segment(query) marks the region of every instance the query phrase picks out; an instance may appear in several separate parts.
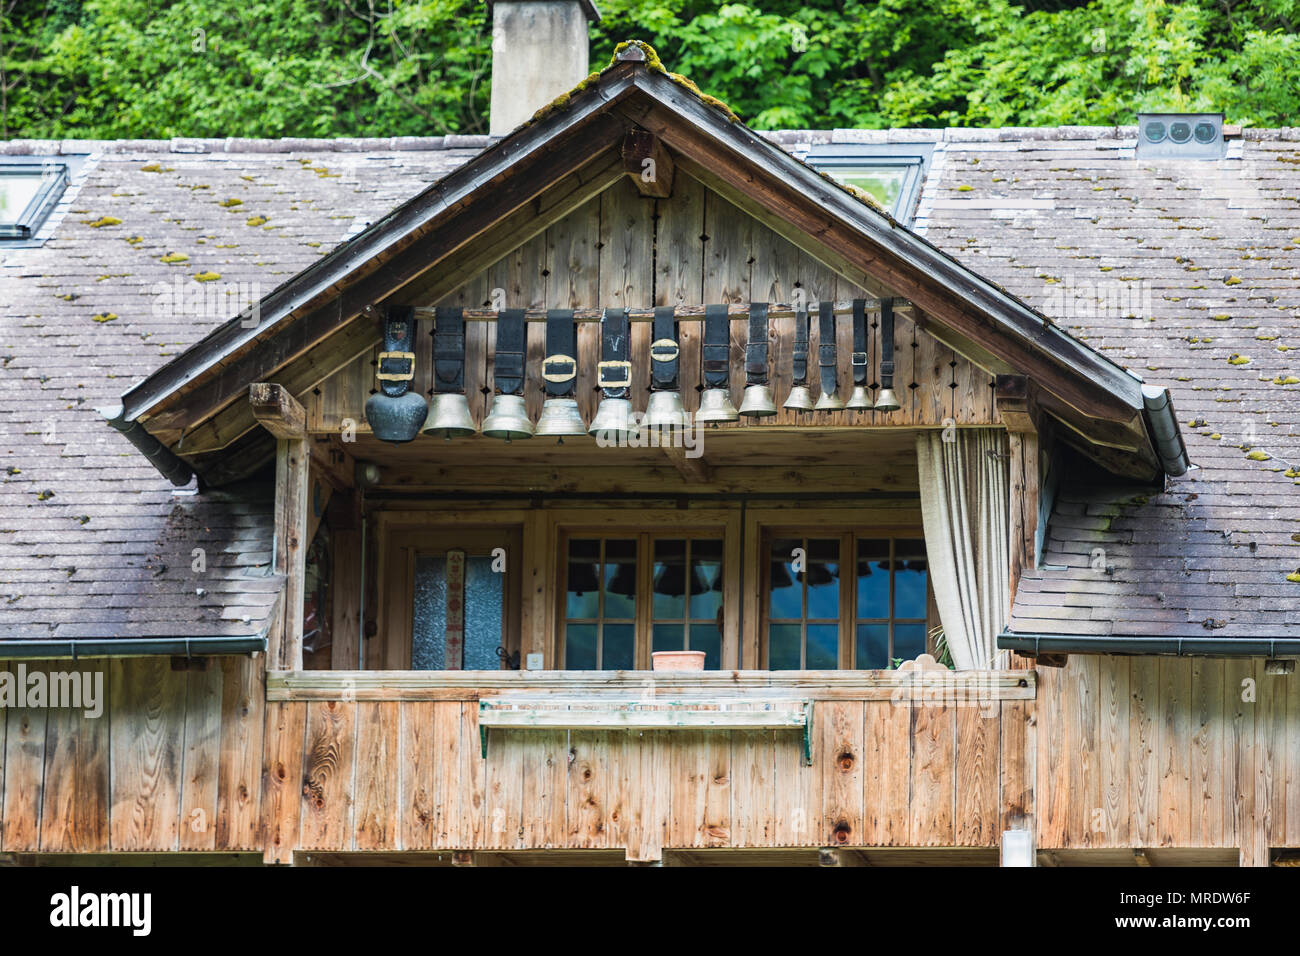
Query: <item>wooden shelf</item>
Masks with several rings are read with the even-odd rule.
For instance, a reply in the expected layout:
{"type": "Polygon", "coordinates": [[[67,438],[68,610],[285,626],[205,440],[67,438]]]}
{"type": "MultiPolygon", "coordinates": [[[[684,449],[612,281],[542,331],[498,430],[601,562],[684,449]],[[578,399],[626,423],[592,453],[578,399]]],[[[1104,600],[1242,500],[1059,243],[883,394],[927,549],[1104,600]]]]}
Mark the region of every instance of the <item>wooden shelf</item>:
{"type": "Polygon", "coordinates": [[[731,700],[697,701],[655,699],[517,697],[513,698],[482,698],[479,703],[479,721],[482,756],[486,760],[489,729],[668,730],[799,730],[803,732],[805,765],[811,765],[811,740],[813,721],[813,701],[809,699],[770,699],[736,698],[731,700]]]}

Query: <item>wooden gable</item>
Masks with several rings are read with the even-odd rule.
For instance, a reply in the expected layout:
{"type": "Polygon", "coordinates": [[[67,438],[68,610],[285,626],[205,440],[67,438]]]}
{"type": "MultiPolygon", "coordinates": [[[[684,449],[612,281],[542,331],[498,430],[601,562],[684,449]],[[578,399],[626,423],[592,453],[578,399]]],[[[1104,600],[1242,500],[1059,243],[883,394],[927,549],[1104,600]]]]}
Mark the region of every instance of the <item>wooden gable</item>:
{"type": "MultiPolygon", "coordinates": [[[[808,302],[845,301],[880,294],[850,282],[689,175],[678,175],[671,197],[645,197],[626,177],[444,296],[430,300],[421,288],[411,291],[408,302],[418,307],[459,306],[469,310],[493,308],[493,302],[508,308],[695,307],[710,303],[792,302],[801,292],[808,302]]],[[[773,418],[750,421],[741,428],[804,427],[986,425],[1001,424],[993,402],[994,377],[921,329],[904,308],[896,318],[896,386],[904,408],[889,414],[841,412],[797,415],[784,409],[773,418]]],[[[339,433],[349,419],[367,432],[362,406],[373,387],[378,345],[321,383],[305,402],[310,433],[339,433]]],[[[490,405],[495,328],[492,321],[470,321],[467,327],[467,387],[472,417],[480,425],[490,405]]],[[[586,321],[579,325],[579,407],[588,421],[600,399],[594,378],[599,350],[599,323],[586,321]]],[[[774,398],[780,406],[791,385],[792,319],[772,319],[771,357],[774,398]]],[[[699,322],[688,318],[681,321],[683,398],[689,411],[699,404],[699,322]]],[[[534,418],[542,408],[540,361],[544,353],[544,324],[535,321],[529,325],[526,400],[534,418]]],[[[650,327],[645,321],[633,323],[634,407],[643,408],[648,397],[650,327]]],[[[744,317],[732,322],[732,398],[739,405],[745,384],[741,364],[748,331],[744,317]]],[[[431,386],[431,319],[422,323],[418,338],[415,389],[423,395],[431,386]]],[[[852,332],[850,322],[839,322],[840,382],[846,383],[852,332]]],[[[873,378],[880,351],[880,328],[872,321],[867,349],[873,378]]],[[[423,283],[423,289],[435,289],[445,281],[436,269],[423,283]]],[[[811,322],[811,354],[816,355],[818,328],[811,322]]]]}
{"type": "MultiPolygon", "coordinates": [[[[270,458],[271,446],[247,406],[247,387],[254,382],[276,382],[309,407],[313,428],[331,428],[371,390],[366,374],[378,340],[380,315],[386,306],[489,303],[491,289],[506,289],[505,305],[587,307],[760,301],[777,302],[801,289],[806,300],[886,294],[909,304],[900,314],[898,363],[905,408],[879,424],[997,423],[988,385],[994,374],[1027,377],[1035,409],[1064,424],[1061,435],[1118,472],[1149,479],[1159,472],[1139,380],[873,208],[748,130],[726,111],[631,48],[582,87],[268,296],[255,323],[234,319],[124,395],[120,423],[134,422],[211,481],[238,476],[270,458]],[[677,184],[647,198],[628,183],[639,149],[660,157],[675,168],[677,184]]],[[[493,325],[473,320],[470,334],[478,418],[491,382],[493,325]]],[[[695,372],[699,333],[683,322],[683,370],[695,372]]],[[[593,363],[585,362],[578,397],[591,414],[593,363]]],[[[595,359],[596,332],[581,331],[580,358],[595,359]]],[[[531,366],[541,357],[541,325],[530,333],[531,366]]],[[[788,374],[777,320],[775,372],[788,374]]],[[[737,320],[732,350],[738,363],[746,328],[737,320]]],[[[848,413],[833,413],[814,425],[849,425],[848,413]]],[[[417,386],[427,390],[428,362],[423,361],[417,386]]],[[[632,347],[646,345],[647,328],[635,332],[632,347]]],[[[758,429],[794,424],[780,415],[775,421],[758,429]]],[[[737,398],[742,377],[732,375],[737,398]]]]}

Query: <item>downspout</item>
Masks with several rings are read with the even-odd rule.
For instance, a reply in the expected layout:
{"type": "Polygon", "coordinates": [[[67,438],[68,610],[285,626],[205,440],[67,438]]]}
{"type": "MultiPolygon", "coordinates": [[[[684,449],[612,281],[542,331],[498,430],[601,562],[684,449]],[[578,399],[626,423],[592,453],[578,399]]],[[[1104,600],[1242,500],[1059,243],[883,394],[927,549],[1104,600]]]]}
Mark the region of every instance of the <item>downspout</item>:
{"type": "Polygon", "coordinates": [[[1134,635],[1067,635],[1005,631],[997,638],[997,648],[1038,656],[1042,654],[1171,655],[1176,656],[1253,657],[1275,658],[1300,656],[1300,637],[1268,638],[1219,638],[1200,636],[1154,637],[1134,635]]]}
{"type": "Polygon", "coordinates": [[[124,406],[120,404],[98,409],[109,425],[122,434],[159,472],[162,476],[178,487],[188,484],[193,474],[191,466],[173,453],[155,437],[150,434],[136,421],[127,421],[124,417],[124,406]]]}
{"type": "Polygon", "coordinates": [[[1159,462],[1167,475],[1177,477],[1186,473],[1191,467],[1168,389],[1144,384],[1141,389],[1144,405],[1145,418],[1159,462]]]}

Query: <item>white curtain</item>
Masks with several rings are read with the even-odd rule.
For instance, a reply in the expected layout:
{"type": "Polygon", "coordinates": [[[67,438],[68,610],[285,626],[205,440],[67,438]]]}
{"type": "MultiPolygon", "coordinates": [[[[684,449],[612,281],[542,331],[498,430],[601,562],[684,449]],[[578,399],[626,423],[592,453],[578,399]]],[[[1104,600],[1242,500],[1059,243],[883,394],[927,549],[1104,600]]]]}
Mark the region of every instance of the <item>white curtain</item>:
{"type": "Polygon", "coordinates": [[[922,514],[931,581],[947,644],[957,670],[1005,667],[1005,651],[1000,656],[994,643],[1006,624],[1009,601],[1009,458],[1005,433],[999,429],[948,429],[920,432],[917,444],[922,514]]]}

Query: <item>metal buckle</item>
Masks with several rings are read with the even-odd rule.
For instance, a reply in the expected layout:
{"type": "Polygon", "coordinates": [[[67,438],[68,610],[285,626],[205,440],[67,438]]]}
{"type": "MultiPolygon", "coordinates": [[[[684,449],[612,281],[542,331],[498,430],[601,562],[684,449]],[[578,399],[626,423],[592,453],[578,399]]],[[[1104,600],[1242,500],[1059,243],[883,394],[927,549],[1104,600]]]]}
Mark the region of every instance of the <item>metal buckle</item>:
{"type": "Polygon", "coordinates": [[[868,357],[866,352],[852,352],[851,365],[865,367],[868,363],[868,357]]]}
{"type": "Polygon", "coordinates": [[[606,360],[598,363],[598,386],[602,388],[610,388],[631,387],[631,362],[626,360],[606,360]],[[621,377],[616,378],[611,373],[616,370],[621,372],[621,377]]]}
{"type": "Polygon", "coordinates": [[[387,351],[379,353],[378,364],[379,369],[376,374],[376,379],[380,381],[411,381],[414,376],[414,352],[408,351],[387,351]],[[385,361],[392,359],[405,360],[408,364],[406,372],[387,372],[383,370],[385,361]]]}
{"type": "Polygon", "coordinates": [[[664,362],[669,362],[677,358],[679,354],[679,347],[677,341],[670,339],[659,339],[651,343],[650,354],[653,361],[664,362]]]}
{"type": "Polygon", "coordinates": [[[576,359],[568,355],[558,354],[544,358],[542,378],[547,382],[558,383],[568,382],[576,378],[577,370],[576,359]],[[550,370],[556,367],[568,369],[566,371],[550,370]]]}

